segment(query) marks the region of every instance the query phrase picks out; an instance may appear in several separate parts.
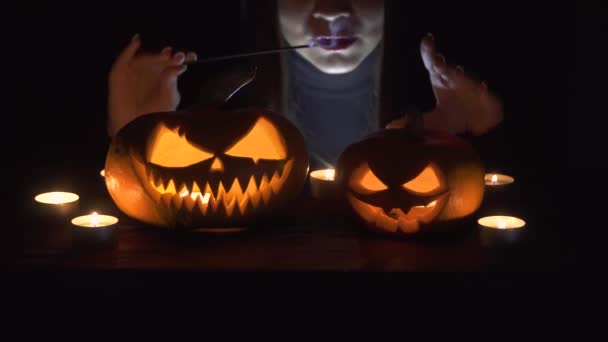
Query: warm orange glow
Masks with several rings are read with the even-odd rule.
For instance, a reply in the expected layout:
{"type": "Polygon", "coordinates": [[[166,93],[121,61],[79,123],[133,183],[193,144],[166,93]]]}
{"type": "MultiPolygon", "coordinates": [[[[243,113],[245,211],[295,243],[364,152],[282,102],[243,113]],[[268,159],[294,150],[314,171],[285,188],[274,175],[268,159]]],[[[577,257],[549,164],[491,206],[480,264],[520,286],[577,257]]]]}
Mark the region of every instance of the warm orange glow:
{"type": "Polygon", "coordinates": [[[502,174],[485,174],[484,179],[486,185],[495,186],[499,186],[509,184],[514,182],[514,178],[510,176],[502,174]]]}
{"type": "Polygon", "coordinates": [[[480,225],[488,228],[503,229],[515,229],[524,227],[527,223],[525,221],[519,218],[510,216],[488,216],[479,219],[478,222],[480,225]]]}
{"type": "Polygon", "coordinates": [[[281,134],[278,130],[271,122],[264,118],[260,118],[249,132],[241,139],[226,151],[225,154],[236,157],[252,158],[256,164],[260,159],[279,160],[287,159],[286,145],[281,134]]]}
{"type": "Polygon", "coordinates": [[[48,192],[50,193],[45,193],[35,196],[35,200],[38,202],[48,204],[65,204],[77,201],[79,198],[79,196],[73,193],[65,192],[48,192]]]}
{"type": "Polygon", "coordinates": [[[180,136],[177,128],[173,130],[168,129],[164,124],[159,124],[149,140],[147,155],[147,159],[150,163],[166,167],[184,167],[189,166],[213,157],[213,154],[205,151],[193,145],[186,139],[184,135],[180,136]]]}
{"type": "Polygon", "coordinates": [[[348,193],[347,198],[355,211],[369,224],[380,230],[390,232],[395,232],[400,231],[406,233],[414,233],[420,230],[420,222],[429,223],[435,219],[443,209],[448,197],[444,195],[425,206],[416,206],[411,208],[406,212],[399,208],[393,208],[387,213],[382,208],[371,205],[356,198],[352,195],[348,193]]]}
{"type": "Polygon", "coordinates": [[[173,179],[166,181],[159,179],[150,176],[149,182],[157,192],[158,200],[164,202],[167,206],[171,205],[177,209],[184,207],[189,211],[193,211],[196,206],[204,216],[210,213],[216,213],[223,207],[227,216],[232,216],[237,208],[242,215],[246,214],[248,210],[255,209],[264,205],[269,206],[273,198],[279,193],[290,174],[295,160],[288,160],[280,174],[277,170],[270,176],[265,174],[260,177],[251,176],[246,184],[241,184],[236,177],[230,184],[220,181],[216,184],[211,184],[207,181],[203,186],[195,181],[190,184],[182,183],[178,192],[173,179]]]}
{"type": "Polygon", "coordinates": [[[95,212],[90,215],[86,215],[77,217],[71,220],[71,223],[78,226],[95,228],[96,227],[104,227],[112,225],[118,223],[118,218],[108,215],[100,215],[95,212]]]}
{"type": "Polygon", "coordinates": [[[414,206],[414,208],[431,208],[435,206],[437,202],[436,200],[434,201],[433,201],[424,206],[414,206]]]}
{"type": "Polygon", "coordinates": [[[310,171],[310,177],[327,181],[334,181],[335,179],[335,169],[324,169],[320,170],[310,171]]]}
{"type": "Polygon", "coordinates": [[[357,192],[365,194],[368,194],[388,189],[387,186],[380,180],[376,177],[369,167],[367,163],[363,164],[353,171],[352,175],[349,181],[350,187],[357,192]]]}
{"type": "Polygon", "coordinates": [[[210,168],[210,170],[216,172],[220,172],[224,171],[224,167],[223,164],[219,158],[215,158],[210,168]]]}
{"type": "Polygon", "coordinates": [[[413,192],[419,194],[426,194],[431,193],[437,190],[441,187],[441,182],[439,177],[433,165],[429,165],[418,175],[413,179],[402,185],[405,189],[413,192]]]}

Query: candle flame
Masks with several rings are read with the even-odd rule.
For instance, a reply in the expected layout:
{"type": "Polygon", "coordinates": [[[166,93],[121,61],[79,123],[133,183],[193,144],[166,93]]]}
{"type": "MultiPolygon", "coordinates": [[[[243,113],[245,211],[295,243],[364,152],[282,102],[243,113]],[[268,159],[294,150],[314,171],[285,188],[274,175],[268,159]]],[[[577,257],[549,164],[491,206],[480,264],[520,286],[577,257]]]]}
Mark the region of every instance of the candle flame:
{"type": "Polygon", "coordinates": [[[506,222],[503,220],[499,220],[497,224],[498,228],[501,229],[505,229],[507,226],[506,222]]]}
{"type": "Polygon", "coordinates": [[[92,213],[91,221],[94,227],[97,227],[99,224],[99,218],[97,213],[95,212],[92,213]]]}
{"type": "Polygon", "coordinates": [[[492,175],[491,179],[491,183],[494,185],[497,184],[498,179],[497,175],[492,175]]]}
{"type": "Polygon", "coordinates": [[[334,180],[335,176],[335,169],[326,169],[324,172],[324,176],[326,180],[334,180]]]}

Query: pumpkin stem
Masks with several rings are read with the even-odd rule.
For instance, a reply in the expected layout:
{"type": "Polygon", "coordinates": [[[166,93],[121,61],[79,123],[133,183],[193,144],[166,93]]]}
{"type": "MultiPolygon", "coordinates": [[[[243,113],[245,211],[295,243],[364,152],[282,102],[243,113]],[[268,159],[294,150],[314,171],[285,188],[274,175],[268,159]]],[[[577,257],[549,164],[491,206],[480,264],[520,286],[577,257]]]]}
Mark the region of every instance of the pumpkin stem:
{"type": "Polygon", "coordinates": [[[420,110],[416,109],[411,109],[407,111],[408,120],[404,128],[404,134],[409,137],[419,139],[424,139],[424,131],[425,133],[423,114],[420,110]]]}
{"type": "Polygon", "coordinates": [[[206,79],[200,89],[198,98],[193,105],[188,108],[189,111],[195,111],[211,107],[215,108],[220,107],[225,103],[243,87],[255,79],[258,66],[249,64],[248,65],[232,68],[227,72],[222,72],[217,76],[206,79]]]}

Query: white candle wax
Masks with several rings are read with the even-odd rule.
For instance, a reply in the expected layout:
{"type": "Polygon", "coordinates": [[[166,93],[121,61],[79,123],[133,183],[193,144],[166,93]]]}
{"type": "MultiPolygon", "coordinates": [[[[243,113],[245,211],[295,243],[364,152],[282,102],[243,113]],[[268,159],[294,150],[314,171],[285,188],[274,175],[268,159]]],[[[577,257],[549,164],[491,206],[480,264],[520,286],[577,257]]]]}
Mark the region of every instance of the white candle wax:
{"type": "Polygon", "coordinates": [[[42,193],[35,196],[34,199],[37,204],[35,211],[37,216],[46,220],[58,218],[65,219],[65,216],[69,216],[77,212],[79,204],[79,197],[77,194],[69,192],[54,191],[52,192],[42,193]]]}
{"type": "Polygon", "coordinates": [[[518,217],[497,215],[498,216],[488,216],[480,218],[478,221],[480,228],[480,236],[482,245],[486,247],[513,245],[521,241],[526,223],[526,222],[518,217]]]}
{"type": "Polygon", "coordinates": [[[485,174],[484,181],[485,179],[485,184],[488,186],[498,186],[510,184],[514,182],[514,178],[508,175],[492,173],[487,173],[489,174],[485,174]]]}
{"type": "Polygon", "coordinates": [[[316,170],[310,172],[310,182],[311,192],[314,197],[319,199],[326,198],[335,198],[338,193],[337,184],[334,182],[335,178],[335,169],[330,168],[326,169],[316,170]]]}
{"type": "Polygon", "coordinates": [[[77,194],[68,192],[64,192],[54,191],[56,192],[51,192],[39,194],[40,195],[35,196],[35,200],[40,203],[56,205],[68,204],[79,200],[79,196],[77,194]]]}
{"type": "Polygon", "coordinates": [[[118,222],[118,218],[108,215],[100,215],[95,212],[90,215],[79,216],[75,218],[71,221],[74,225],[82,227],[90,227],[94,228],[97,227],[104,227],[113,225],[118,222]]]}

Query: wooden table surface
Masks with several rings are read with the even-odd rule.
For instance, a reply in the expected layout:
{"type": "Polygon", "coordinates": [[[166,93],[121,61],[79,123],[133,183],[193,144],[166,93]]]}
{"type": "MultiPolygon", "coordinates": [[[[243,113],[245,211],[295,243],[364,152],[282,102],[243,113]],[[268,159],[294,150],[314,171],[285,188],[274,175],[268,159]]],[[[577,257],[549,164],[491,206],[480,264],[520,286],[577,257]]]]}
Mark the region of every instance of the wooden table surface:
{"type": "Polygon", "coordinates": [[[105,211],[120,217],[117,232],[117,242],[113,248],[98,250],[78,250],[73,248],[69,219],[52,220],[36,219],[20,228],[19,241],[10,258],[9,266],[24,270],[141,270],[164,271],[410,271],[482,271],[505,270],[559,270],[559,245],[552,240],[541,236],[518,248],[490,249],[481,247],[475,215],[462,223],[462,231],[448,236],[419,239],[400,239],[377,235],[364,229],[347,209],[331,202],[317,201],[303,196],[292,203],[270,221],[239,233],[171,232],[154,229],[128,218],[115,208],[105,211]]]}

